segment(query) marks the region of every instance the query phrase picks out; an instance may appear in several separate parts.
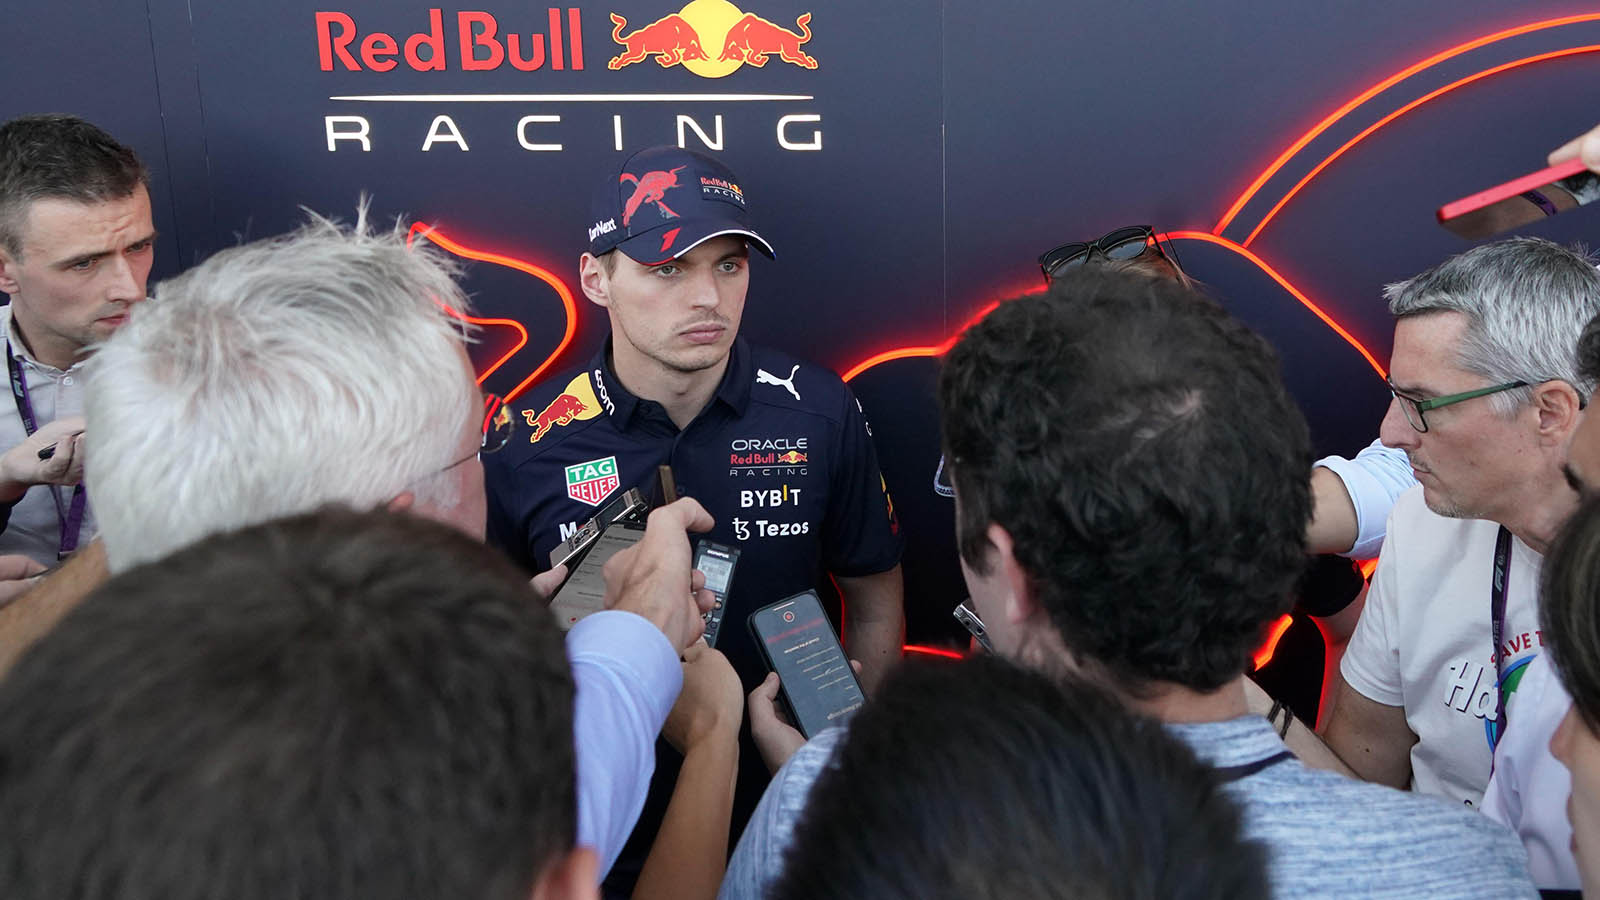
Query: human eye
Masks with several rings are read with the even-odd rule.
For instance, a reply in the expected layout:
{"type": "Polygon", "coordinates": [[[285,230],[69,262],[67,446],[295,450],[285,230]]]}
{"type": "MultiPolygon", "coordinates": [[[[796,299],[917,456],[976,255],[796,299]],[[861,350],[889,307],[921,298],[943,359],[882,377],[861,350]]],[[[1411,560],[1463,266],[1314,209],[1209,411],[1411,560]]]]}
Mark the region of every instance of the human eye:
{"type": "Polygon", "coordinates": [[[132,253],[141,253],[149,251],[153,248],[154,239],[146,239],[137,242],[131,245],[127,248],[127,252],[132,253]]]}
{"type": "Polygon", "coordinates": [[[718,265],[719,271],[726,274],[736,274],[746,266],[747,262],[744,258],[732,257],[720,261],[718,265]]]}
{"type": "Polygon", "coordinates": [[[98,261],[98,257],[89,257],[73,261],[67,263],[67,267],[70,271],[81,272],[85,272],[93,270],[98,261]]]}
{"type": "Polygon", "coordinates": [[[660,277],[671,277],[676,275],[680,272],[680,268],[674,263],[666,263],[653,268],[651,272],[660,277]]]}

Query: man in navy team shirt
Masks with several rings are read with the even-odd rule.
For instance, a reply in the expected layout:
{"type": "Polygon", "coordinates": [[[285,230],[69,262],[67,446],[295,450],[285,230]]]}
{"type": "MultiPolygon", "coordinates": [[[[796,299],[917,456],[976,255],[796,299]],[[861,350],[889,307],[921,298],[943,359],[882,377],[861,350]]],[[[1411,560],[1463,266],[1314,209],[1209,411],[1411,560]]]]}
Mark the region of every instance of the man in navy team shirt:
{"type": "Polygon", "coordinates": [[[660,465],[671,464],[679,492],[697,498],[717,520],[710,538],[741,550],[717,644],[752,689],[767,674],[744,623],[757,607],[817,586],[831,572],[844,599],[844,640],[869,690],[899,654],[903,632],[901,542],[860,405],[835,374],[777,351],[751,346],[737,336],[749,281],[749,247],[772,257],[772,247],[752,228],[739,180],[725,165],[702,154],[664,145],[634,153],[600,185],[588,231],[591,249],[579,261],[582,289],[609,317],[612,336],[584,369],[556,376],[531,392],[521,414],[531,433],[487,461],[490,539],[531,570],[548,569],[551,549],[623,490],[652,484],[660,465]]]}

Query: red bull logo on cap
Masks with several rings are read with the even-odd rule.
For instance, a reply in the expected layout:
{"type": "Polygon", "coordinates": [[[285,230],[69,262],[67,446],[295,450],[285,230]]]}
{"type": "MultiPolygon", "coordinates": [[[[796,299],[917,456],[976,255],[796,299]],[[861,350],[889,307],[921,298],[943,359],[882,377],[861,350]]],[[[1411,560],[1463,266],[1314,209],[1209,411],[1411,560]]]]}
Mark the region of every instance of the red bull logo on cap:
{"type": "Polygon", "coordinates": [[[623,225],[627,226],[641,205],[645,203],[653,203],[663,217],[675,218],[679,215],[668,207],[665,201],[666,191],[679,187],[677,180],[677,173],[686,167],[681,166],[665,171],[651,171],[638,176],[625,172],[619,176],[619,182],[633,181],[636,187],[624,206],[623,225]]]}
{"type": "Polygon", "coordinates": [[[653,57],[663,69],[680,65],[701,77],[714,78],[726,76],[746,64],[761,68],[774,58],[805,69],[817,69],[818,61],[800,48],[812,39],[809,11],[797,17],[794,31],[755,14],[744,12],[727,0],[694,0],[675,12],[625,34],[627,18],[612,12],[613,40],[625,49],[607,63],[610,70],[620,69],[653,57]]]}

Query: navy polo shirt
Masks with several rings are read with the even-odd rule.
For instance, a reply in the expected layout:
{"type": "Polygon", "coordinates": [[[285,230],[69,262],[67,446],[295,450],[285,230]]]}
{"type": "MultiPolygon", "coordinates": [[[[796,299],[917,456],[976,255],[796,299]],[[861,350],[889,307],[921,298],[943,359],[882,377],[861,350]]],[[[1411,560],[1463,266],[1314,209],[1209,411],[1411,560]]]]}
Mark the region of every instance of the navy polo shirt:
{"type": "Polygon", "coordinates": [[[651,496],[658,466],[670,463],[679,493],[697,499],[717,521],[708,537],[741,550],[717,644],[751,688],[767,671],[747,631],[746,617],[758,607],[817,586],[825,573],[856,577],[887,571],[899,563],[902,543],[865,417],[853,394],[835,373],[772,350],[750,346],[741,337],[734,342],[724,377],[708,406],[680,431],[659,404],[633,396],[615,376],[609,362],[610,340],[586,369],[554,377],[530,391],[518,412],[517,430],[507,447],[485,458],[489,541],[533,572],[549,568],[550,551],[603,504],[632,486],[651,496]]]}

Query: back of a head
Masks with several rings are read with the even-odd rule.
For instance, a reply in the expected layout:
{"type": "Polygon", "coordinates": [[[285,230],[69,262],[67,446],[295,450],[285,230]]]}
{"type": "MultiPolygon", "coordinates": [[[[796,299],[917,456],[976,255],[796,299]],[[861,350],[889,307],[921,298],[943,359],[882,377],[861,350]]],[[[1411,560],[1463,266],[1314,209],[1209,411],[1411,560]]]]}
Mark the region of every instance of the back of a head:
{"type": "Polygon", "coordinates": [[[1541,626],[1551,659],[1578,712],[1590,729],[1600,734],[1600,497],[1589,497],[1569,519],[1551,549],[1541,575],[1541,626]]]}
{"type": "Polygon", "coordinates": [[[24,253],[21,238],[28,209],[32,201],[49,198],[91,203],[124,198],[148,182],[148,173],[134,153],[97,126],[71,115],[36,115],[15,118],[0,125],[0,247],[15,257],[24,253]]]}
{"type": "Polygon", "coordinates": [[[1582,252],[1540,238],[1520,237],[1482,245],[1457,255],[1412,278],[1384,288],[1390,311],[1397,318],[1444,311],[1465,314],[1469,323],[1459,353],[1461,367],[1494,383],[1522,381],[1531,386],[1494,394],[1486,399],[1503,415],[1509,415],[1528,401],[1535,384],[1554,379],[1569,382],[1587,399],[1595,385],[1593,375],[1580,371],[1574,350],[1585,327],[1600,311],[1600,275],[1593,262],[1582,252]]]}
{"type": "Polygon", "coordinates": [[[1169,682],[1208,692],[1242,673],[1267,624],[1291,607],[1291,588],[1304,564],[1304,528],[1311,512],[1307,479],[1311,458],[1307,426],[1282,384],[1276,357],[1265,342],[1215,304],[1175,281],[1085,270],[1055,280],[1048,292],[1007,301],[968,330],[945,358],[939,387],[942,422],[958,503],[957,539],[965,563],[986,573],[992,548],[984,532],[992,522],[1007,530],[1033,593],[1072,652],[1105,669],[1130,692],[1149,682],[1169,682]]]}
{"type": "Polygon", "coordinates": [[[466,305],[448,264],[422,246],[407,248],[401,234],[369,234],[363,219],[350,229],[316,218],[296,232],[220,252],[199,266],[156,287],[154,297],[95,352],[86,393],[87,484],[113,570],[164,555],[206,535],[338,502],[368,509],[410,488],[421,502],[451,503],[452,482],[435,474],[453,461],[466,419],[479,407],[458,324],[440,305],[463,311],[466,305]]]}
{"type": "Polygon", "coordinates": [[[331,510],[227,534],[114,578],[36,645],[0,685],[0,820],[16,839],[0,842],[0,895],[12,900],[115,897],[127,900],[452,897],[527,900],[538,872],[575,843],[574,754],[570,728],[573,688],[559,633],[546,611],[529,602],[523,578],[496,554],[444,526],[412,517],[331,510]]]}
{"type": "Polygon", "coordinates": [[[1239,813],[1211,771],[1152,721],[1135,718],[1106,695],[1081,683],[1060,684],[994,657],[976,657],[961,663],[909,662],[896,671],[852,722],[843,742],[811,791],[772,900],[809,900],[820,897],[903,900],[1042,900],[1046,899],[1263,898],[1268,895],[1264,848],[1241,838],[1239,813]]]}

